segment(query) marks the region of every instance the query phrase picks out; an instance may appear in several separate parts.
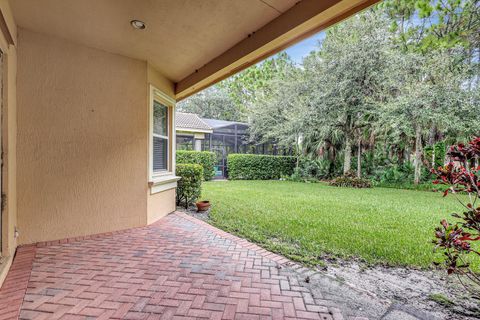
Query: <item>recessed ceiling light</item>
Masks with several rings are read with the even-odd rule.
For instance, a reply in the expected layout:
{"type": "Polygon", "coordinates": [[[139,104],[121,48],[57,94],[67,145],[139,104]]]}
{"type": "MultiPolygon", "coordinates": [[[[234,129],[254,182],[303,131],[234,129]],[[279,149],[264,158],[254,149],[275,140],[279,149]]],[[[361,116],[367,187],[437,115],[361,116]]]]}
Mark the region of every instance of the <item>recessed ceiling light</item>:
{"type": "Polygon", "coordinates": [[[142,30],[146,28],[146,26],[144,22],[139,20],[131,20],[131,22],[130,22],[133,28],[142,30]]]}

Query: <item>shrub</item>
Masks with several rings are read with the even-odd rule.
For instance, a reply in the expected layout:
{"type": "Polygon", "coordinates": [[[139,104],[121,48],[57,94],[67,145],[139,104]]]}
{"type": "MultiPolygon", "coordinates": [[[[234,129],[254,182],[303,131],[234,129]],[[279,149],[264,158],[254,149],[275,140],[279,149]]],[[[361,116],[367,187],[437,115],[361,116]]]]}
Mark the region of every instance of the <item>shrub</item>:
{"type": "Polygon", "coordinates": [[[462,282],[467,289],[471,289],[475,294],[480,295],[480,276],[471,270],[468,260],[468,256],[472,259],[480,259],[480,253],[478,244],[480,241],[480,206],[476,203],[480,197],[480,166],[476,166],[475,163],[480,157],[480,137],[477,137],[467,145],[459,144],[450,148],[448,155],[454,162],[449,163],[436,169],[432,169],[432,173],[436,175],[437,179],[434,183],[439,184],[443,184],[450,187],[444,191],[444,197],[452,193],[463,207],[462,213],[453,213],[452,216],[457,219],[450,223],[443,219],[435,231],[435,248],[442,250],[444,254],[444,258],[443,262],[448,274],[455,274],[464,277],[468,282],[462,282]],[[467,193],[468,197],[458,197],[458,193],[467,193]]]}
{"type": "Polygon", "coordinates": [[[390,164],[375,170],[373,178],[376,182],[383,184],[400,184],[409,182],[413,182],[414,178],[414,168],[412,164],[407,162],[402,165],[394,164],[390,164]]]}
{"type": "Polygon", "coordinates": [[[200,197],[201,191],[201,185],[203,178],[203,169],[201,165],[197,164],[177,164],[176,169],[176,175],[182,178],[178,182],[177,187],[176,200],[177,206],[183,204],[187,208],[192,204],[200,197]]]}
{"type": "Polygon", "coordinates": [[[319,180],[328,178],[330,175],[330,171],[333,165],[328,159],[311,159],[306,157],[302,157],[299,161],[299,166],[295,168],[292,175],[285,178],[290,181],[301,182],[316,182],[319,180]]]}
{"type": "Polygon", "coordinates": [[[424,155],[427,161],[435,168],[440,167],[438,166],[443,166],[445,162],[446,150],[446,146],[445,142],[438,142],[433,145],[426,146],[424,149],[424,155]]]}
{"type": "Polygon", "coordinates": [[[330,186],[343,187],[364,188],[371,188],[372,184],[370,180],[365,178],[359,178],[354,175],[355,174],[350,173],[349,174],[338,177],[330,181],[329,184],[330,186]]]}
{"type": "Polygon", "coordinates": [[[296,158],[292,156],[277,156],[265,155],[243,154],[231,154],[227,156],[228,174],[229,179],[236,180],[263,180],[278,179],[284,176],[289,176],[293,173],[296,163],[296,158]]]}
{"type": "Polygon", "coordinates": [[[180,150],[176,152],[176,162],[180,164],[190,163],[191,164],[200,164],[203,168],[203,174],[204,180],[211,180],[214,175],[214,167],[216,159],[215,153],[206,151],[188,151],[180,150]]]}

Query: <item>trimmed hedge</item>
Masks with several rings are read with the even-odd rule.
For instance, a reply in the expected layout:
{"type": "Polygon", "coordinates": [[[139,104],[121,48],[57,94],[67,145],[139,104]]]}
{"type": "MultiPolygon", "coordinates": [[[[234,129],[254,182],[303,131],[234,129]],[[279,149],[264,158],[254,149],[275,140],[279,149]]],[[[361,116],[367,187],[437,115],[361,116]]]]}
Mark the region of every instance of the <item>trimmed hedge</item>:
{"type": "Polygon", "coordinates": [[[228,178],[234,180],[265,180],[278,179],[284,176],[289,176],[293,173],[296,163],[296,158],[292,156],[278,156],[266,155],[244,154],[231,154],[227,156],[228,178]]]}
{"type": "Polygon", "coordinates": [[[197,164],[177,164],[176,169],[176,175],[182,178],[177,182],[176,199],[177,206],[183,204],[187,209],[192,204],[200,197],[201,191],[201,185],[203,178],[203,169],[201,165],[197,164]]]}
{"type": "Polygon", "coordinates": [[[200,164],[203,168],[203,174],[204,180],[211,180],[214,175],[214,167],[216,158],[215,153],[206,151],[188,151],[180,150],[176,152],[176,162],[180,164],[188,164],[186,163],[195,164],[200,164]]]}

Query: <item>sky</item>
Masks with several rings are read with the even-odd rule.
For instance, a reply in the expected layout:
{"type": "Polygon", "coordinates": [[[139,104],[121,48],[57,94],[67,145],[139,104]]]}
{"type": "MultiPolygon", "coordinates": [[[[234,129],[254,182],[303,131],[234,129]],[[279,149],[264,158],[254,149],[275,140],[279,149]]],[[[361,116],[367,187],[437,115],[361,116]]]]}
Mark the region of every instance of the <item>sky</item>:
{"type": "Polygon", "coordinates": [[[309,54],[313,50],[317,49],[318,41],[325,38],[325,32],[320,32],[284,50],[292,59],[297,64],[301,63],[303,58],[309,54]]]}

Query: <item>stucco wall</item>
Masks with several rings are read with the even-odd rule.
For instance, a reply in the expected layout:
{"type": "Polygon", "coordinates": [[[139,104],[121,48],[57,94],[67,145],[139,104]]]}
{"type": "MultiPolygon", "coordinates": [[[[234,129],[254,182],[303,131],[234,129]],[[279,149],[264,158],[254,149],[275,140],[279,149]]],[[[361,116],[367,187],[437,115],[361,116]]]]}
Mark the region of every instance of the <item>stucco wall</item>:
{"type": "Polygon", "coordinates": [[[151,195],[149,191],[148,200],[148,224],[152,223],[172,212],[176,210],[175,197],[175,189],[171,189],[158,193],[152,194],[151,195]]]}
{"type": "Polygon", "coordinates": [[[4,56],[4,85],[3,100],[4,104],[3,109],[2,129],[3,148],[2,191],[6,196],[4,212],[4,221],[2,233],[3,238],[2,247],[2,254],[12,256],[16,247],[15,231],[15,227],[17,223],[17,208],[16,163],[17,159],[16,154],[17,115],[16,110],[16,71],[17,65],[16,48],[11,45],[4,56]]]}
{"type": "MultiPolygon", "coordinates": [[[[6,198],[5,205],[2,214],[2,244],[1,248],[2,260],[0,264],[0,284],[3,282],[11,263],[17,245],[14,230],[17,220],[16,181],[16,76],[17,58],[15,45],[8,44],[7,37],[9,36],[0,31],[0,48],[3,53],[3,87],[2,98],[3,98],[1,131],[2,130],[3,161],[2,170],[2,192],[6,198]]],[[[16,26],[7,0],[0,0],[0,9],[6,24],[10,36],[16,41],[16,26]]]]}
{"type": "MultiPolygon", "coordinates": [[[[154,222],[176,210],[175,195],[175,188],[157,193],[152,193],[148,190],[147,197],[148,204],[147,223],[149,224],[154,222]]],[[[174,99],[175,95],[174,90],[174,85],[160,73],[148,64],[148,82],[157,89],[174,99]]],[[[169,154],[172,155],[175,153],[175,144],[176,140],[175,135],[175,131],[173,128],[173,118],[170,118],[170,125],[169,125],[172,143],[169,147],[169,154]]],[[[169,160],[173,168],[175,165],[175,159],[170,158],[169,160]]],[[[149,172],[147,172],[147,178],[150,179],[149,172]]],[[[171,110],[174,110],[173,106],[171,110]]],[[[150,107],[150,104],[147,109],[150,107]]]]}
{"type": "Polygon", "coordinates": [[[162,75],[161,73],[156,70],[149,64],[148,67],[147,72],[148,82],[159,90],[173,99],[175,99],[175,92],[174,83],[169,80],[162,75]]]}
{"type": "Polygon", "coordinates": [[[148,114],[147,63],[79,45],[60,39],[19,28],[18,33],[18,139],[17,143],[18,211],[19,242],[23,244],[105,232],[143,225],[147,224],[147,168],[148,114]]]}

